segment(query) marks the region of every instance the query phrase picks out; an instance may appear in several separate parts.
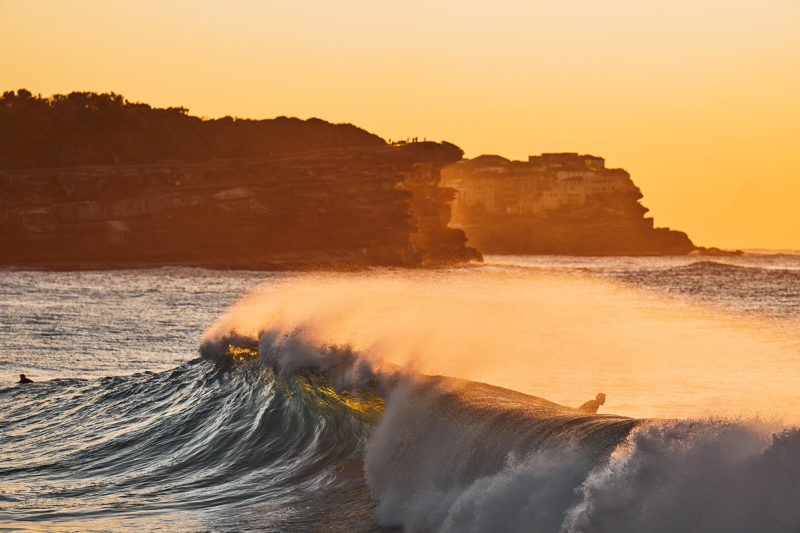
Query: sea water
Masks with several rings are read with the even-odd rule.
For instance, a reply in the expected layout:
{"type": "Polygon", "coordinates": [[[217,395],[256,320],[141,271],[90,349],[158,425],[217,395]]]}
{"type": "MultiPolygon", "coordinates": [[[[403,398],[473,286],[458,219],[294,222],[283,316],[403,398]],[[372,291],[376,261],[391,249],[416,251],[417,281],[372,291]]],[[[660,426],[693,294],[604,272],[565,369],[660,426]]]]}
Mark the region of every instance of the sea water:
{"type": "Polygon", "coordinates": [[[0,275],[0,526],[33,530],[85,530],[444,531],[792,531],[800,527],[800,437],[795,427],[800,421],[800,255],[755,252],[738,257],[579,258],[490,256],[484,264],[441,270],[375,270],[347,273],[225,272],[183,268],[77,272],[3,271],[0,275]],[[598,392],[608,395],[597,416],[573,410],[598,392]],[[35,380],[32,385],[14,385],[20,372],[35,380]]]}

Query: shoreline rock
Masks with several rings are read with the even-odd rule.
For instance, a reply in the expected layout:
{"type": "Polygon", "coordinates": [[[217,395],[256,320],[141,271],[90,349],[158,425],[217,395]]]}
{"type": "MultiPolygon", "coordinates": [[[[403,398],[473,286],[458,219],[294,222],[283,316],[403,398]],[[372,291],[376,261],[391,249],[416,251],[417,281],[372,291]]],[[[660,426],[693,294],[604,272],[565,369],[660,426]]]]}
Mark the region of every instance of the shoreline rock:
{"type": "Polygon", "coordinates": [[[654,227],[653,219],[645,216],[648,209],[640,204],[642,193],[624,169],[607,169],[603,158],[575,153],[553,153],[530,157],[528,161],[512,161],[497,155],[486,155],[456,163],[443,169],[443,182],[459,191],[453,204],[454,226],[464,230],[470,243],[486,254],[530,254],[594,256],[627,255],[684,255],[697,249],[686,233],[666,228],[654,227]]]}
{"type": "Polygon", "coordinates": [[[439,186],[440,168],[461,158],[462,150],[450,144],[426,142],[395,146],[356,147],[321,150],[270,157],[202,162],[0,170],[0,265],[50,269],[90,269],[171,266],[269,270],[356,269],[374,266],[419,266],[452,264],[482,259],[477,250],[467,247],[463,231],[447,227],[453,191],[439,186]]]}

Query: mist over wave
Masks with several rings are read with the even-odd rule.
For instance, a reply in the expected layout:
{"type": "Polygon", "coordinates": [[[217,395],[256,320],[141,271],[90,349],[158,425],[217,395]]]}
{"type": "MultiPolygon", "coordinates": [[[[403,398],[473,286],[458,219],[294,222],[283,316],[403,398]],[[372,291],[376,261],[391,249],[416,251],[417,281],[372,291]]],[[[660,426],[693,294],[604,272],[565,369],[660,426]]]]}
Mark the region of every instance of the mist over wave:
{"type": "MultiPolygon", "coordinates": [[[[6,350],[0,361],[4,388],[0,388],[0,528],[74,530],[432,531],[797,531],[800,459],[798,421],[798,323],[764,313],[757,291],[737,293],[741,280],[762,272],[675,259],[581,259],[577,269],[495,264],[446,271],[263,275],[181,271],[74,273],[9,273],[0,285],[11,306],[0,311],[6,350]],[[668,289],[684,276],[689,288],[707,269],[729,278],[704,302],[668,289]],[[597,416],[572,409],[600,391],[609,397],[597,416]],[[201,328],[218,315],[201,340],[201,360],[187,361],[201,328]],[[30,372],[37,383],[16,387],[9,382],[18,371],[30,372]],[[717,302],[729,298],[754,303],[751,314],[717,302]],[[268,282],[219,315],[220,309],[261,280],[268,282]],[[626,279],[621,273],[653,271],[647,282],[626,279]],[[177,366],[171,370],[99,377],[177,366]]],[[[783,310],[793,308],[791,283],[776,292],[784,278],[761,293],[783,310]]]]}
{"type": "Polygon", "coordinates": [[[800,514],[792,503],[799,497],[800,435],[797,429],[753,418],[760,408],[790,417],[798,413],[791,375],[782,391],[773,377],[741,373],[755,353],[770,357],[784,372],[799,364],[791,355],[792,340],[765,324],[752,324],[713,308],[698,308],[669,298],[644,300],[640,292],[608,281],[525,271],[457,271],[445,273],[380,273],[302,278],[261,290],[234,305],[205,335],[200,353],[219,362],[230,356],[231,347],[248,344],[263,362],[287,379],[306,368],[324,372],[336,389],[375,384],[387,406],[366,445],[364,471],[380,525],[401,525],[408,531],[479,532],[502,531],[792,531],[800,526],[800,514]],[[583,393],[568,404],[576,405],[599,389],[640,417],[588,415],[550,400],[576,393],[583,393]],[[606,381],[588,385],[587,375],[597,373],[606,381]],[[761,379],[770,379],[774,389],[763,391],[761,379]],[[479,382],[507,385],[521,392],[479,382]]]}
{"type": "Polygon", "coordinates": [[[264,286],[236,303],[205,332],[203,343],[212,343],[233,334],[255,339],[267,332],[274,336],[289,334],[311,346],[347,346],[372,365],[395,365],[423,373],[444,375],[485,382],[542,397],[567,405],[579,405],[600,391],[610,394],[606,409],[638,417],[733,416],[750,415],[781,417],[790,422],[800,421],[800,400],[796,393],[800,371],[800,329],[797,322],[775,323],[640,290],[617,281],[536,270],[489,267],[438,272],[382,272],[301,276],[264,286]]]}

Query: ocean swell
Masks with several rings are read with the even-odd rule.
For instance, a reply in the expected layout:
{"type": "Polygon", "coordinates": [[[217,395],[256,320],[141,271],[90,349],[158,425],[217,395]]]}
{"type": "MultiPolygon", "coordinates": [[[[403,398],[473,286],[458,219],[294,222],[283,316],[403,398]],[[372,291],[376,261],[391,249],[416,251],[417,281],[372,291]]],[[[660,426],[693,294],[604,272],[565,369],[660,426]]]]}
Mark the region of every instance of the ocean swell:
{"type": "Polygon", "coordinates": [[[329,520],[333,531],[350,531],[369,520],[371,504],[361,474],[363,448],[371,428],[382,407],[382,401],[361,401],[337,395],[319,374],[296,375],[291,380],[277,380],[271,369],[257,362],[243,362],[231,370],[222,370],[205,361],[195,360],[171,371],[91,380],[56,380],[0,390],[2,402],[0,446],[5,454],[0,470],[0,523],[29,524],[34,528],[63,529],[65,521],[80,524],[66,529],[101,530],[127,528],[150,530],[164,527],[169,530],[238,529],[227,519],[257,514],[239,527],[257,524],[299,531],[329,520]]]}
{"type": "MultiPolygon", "coordinates": [[[[800,497],[800,434],[797,429],[782,429],[757,421],[703,420],[640,420],[611,415],[590,415],[536,397],[485,384],[439,376],[425,376],[395,368],[380,370],[370,360],[346,347],[313,347],[302,340],[302,335],[264,332],[252,354],[287,378],[313,370],[335,380],[334,390],[368,386],[386,400],[386,407],[364,446],[364,473],[375,508],[370,511],[382,526],[401,525],[406,531],[475,532],[506,531],[669,531],[684,530],[721,531],[794,531],[800,524],[800,514],[793,503],[800,497]]],[[[223,342],[201,348],[205,355],[220,361],[233,345],[223,342]]]]}
{"type": "Polygon", "coordinates": [[[3,462],[0,466],[0,523],[35,529],[140,529],[199,530],[235,529],[297,531],[390,531],[398,525],[405,531],[433,532],[552,531],[577,532],[614,531],[796,531],[800,523],[796,502],[800,496],[800,432],[752,420],[643,420],[611,415],[591,415],[533,396],[469,380],[416,374],[408,369],[378,365],[346,346],[313,346],[298,335],[267,331],[259,339],[229,338],[205,344],[201,352],[217,364],[196,360],[167,372],[90,380],[56,380],[0,390],[3,462]]]}

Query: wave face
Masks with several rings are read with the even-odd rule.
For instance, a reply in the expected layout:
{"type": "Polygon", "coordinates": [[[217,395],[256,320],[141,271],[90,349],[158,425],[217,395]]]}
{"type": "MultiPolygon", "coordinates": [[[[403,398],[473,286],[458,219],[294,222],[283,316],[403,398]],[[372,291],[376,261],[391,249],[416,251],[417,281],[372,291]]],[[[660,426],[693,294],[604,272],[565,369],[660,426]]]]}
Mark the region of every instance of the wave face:
{"type": "Polygon", "coordinates": [[[371,488],[378,500],[378,518],[383,524],[401,524],[410,531],[559,531],[565,509],[579,503],[575,492],[594,465],[602,463],[638,422],[623,417],[586,415],[542,399],[483,384],[439,377],[426,379],[401,388],[391,397],[385,416],[367,448],[366,471],[371,488]]]}
{"type": "Polygon", "coordinates": [[[371,504],[361,471],[364,444],[380,408],[355,408],[312,375],[276,381],[272,372],[262,365],[241,365],[234,371],[222,371],[206,361],[195,360],[169,372],[90,380],[59,380],[0,390],[3,462],[0,466],[0,522],[33,529],[90,530],[115,530],[128,527],[141,530],[231,530],[257,528],[303,531],[328,522],[332,531],[369,530],[371,504]]]}
{"type": "Polygon", "coordinates": [[[0,522],[31,529],[79,530],[158,529],[174,530],[355,531],[475,531],[795,531],[800,525],[800,511],[795,504],[800,494],[800,432],[746,422],[716,421],[646,421],[611,415],[589,415],[536,397],[472,381],[369,367],[360,355],[342,347],[312,347],[293,337],[266,333],[256,340],[206,344],[202,352],[218,364],[198,359],[170,371],[96,380],[59,380],[0,390],[3,462],[1,467],[0,522]]]}
{"type": "MultiPolygon", "coordinates": [[[[260,352],[262,361],[282,375],[303,375],[314,368],[343,391],[353,387],[379,392],[387,404],[364,447],[364,474],[375,506],[373,516],[381,526],[402,526],[405,531],[475,532],[518,531],[588,532],[593,531],[793,531],[800,527],[800,511],[794,503],[800,495],[800,430],[782,430],[757,422],[711,420],[679,421],[640,420],[612,415],[591,415],[533,396],[477,382],[439,376],[419,376],[395,367],[381,370],[345,347],[311,347],[295,334],[278,335],[269,330],[249,343],[251,355],[260,352]]],[[[205,344],[200,352],[220,363],[228,357],[240,358],[231,338],[205,344]]]]}

